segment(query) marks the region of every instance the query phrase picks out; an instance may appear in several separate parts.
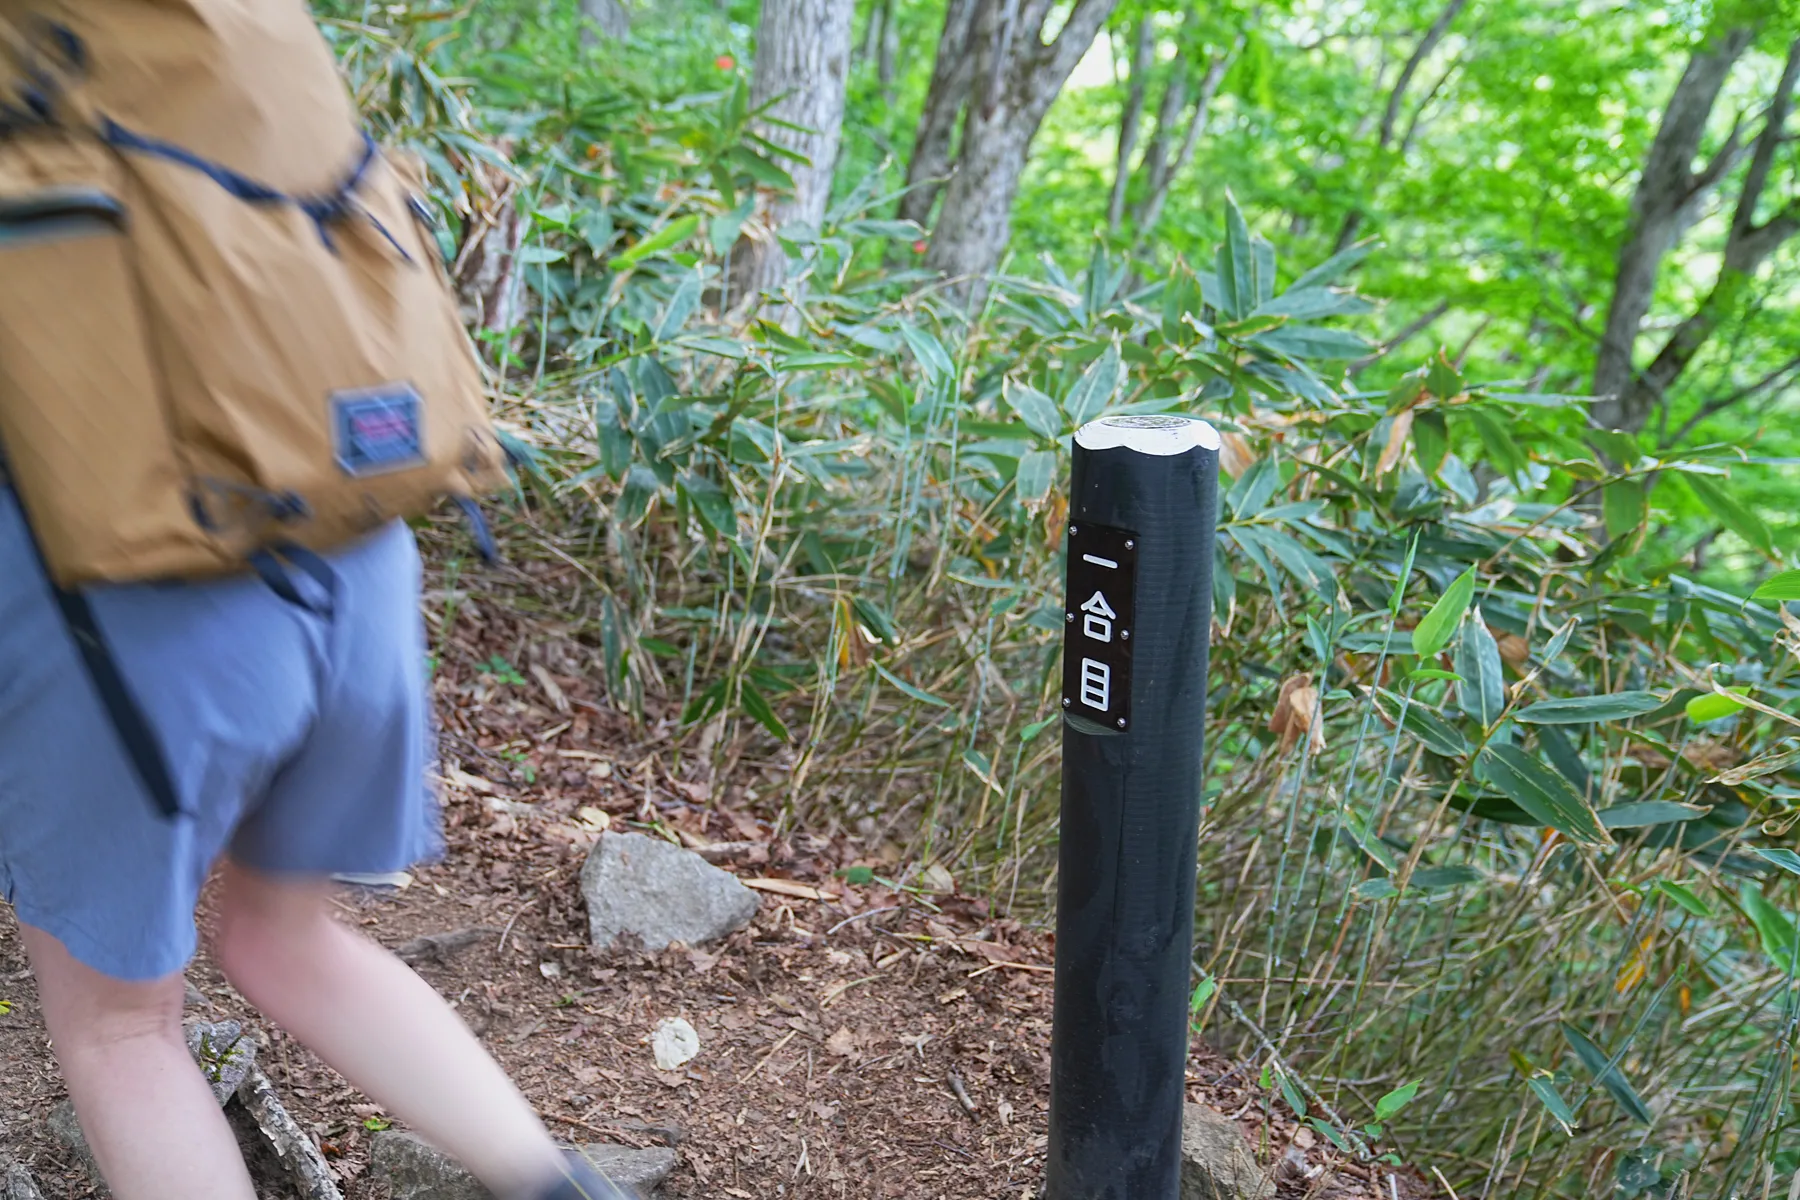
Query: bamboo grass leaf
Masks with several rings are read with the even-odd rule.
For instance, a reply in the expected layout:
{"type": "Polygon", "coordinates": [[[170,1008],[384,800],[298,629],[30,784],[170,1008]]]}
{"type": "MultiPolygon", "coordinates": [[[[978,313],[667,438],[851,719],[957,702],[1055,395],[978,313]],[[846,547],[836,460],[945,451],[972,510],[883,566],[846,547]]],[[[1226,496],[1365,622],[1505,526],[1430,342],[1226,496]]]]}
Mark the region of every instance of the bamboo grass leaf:
{"type": "Polygon", "coordinates": [[[1027,427],[1041,438],[1054,440],[1063,430],[1062,413],[1051,398],[1042,392],[1027,385],[1008,380],[1005,388],[1006,400],[1027,427]]]}
{"type": "Polygon", "coordinates": [[[1466,682],[1458,688],[1459,706],[1484,729],[1494,726],[1505,709],[1505,694],[1501,660],[1497,643],[1478,611],[1473,618],[1463,623],[1454,658],[1456,672],[1466,682]]]}
{"type": "Polygon", "coordinates": [[[1415,629],[1412,636],[1414,652],[1424,659],[1429,659],[1440,653],[1449,643],[1457,626],[1473,599],[1475,586],[1475,569],[1471,567],[1455,579],[1415,629]]]}
{"type": "Polygon", "coordinates": [[[949,702],[926,691],[902,679],[877,662],[874,667],[879,676],[913,699],[932,706],[948,709],[952,707],[949,702]]]}
{"type": "Polygon", "coordinates": [[[1780,572],[1762,583],[1754,591],[1751,598],[1757,601],[1773,601],[1786,602],[1800,600],[1800,569],[1792,569],[1780,572]]]}
{"type": "Polygon", "coordinates": [[[1710,810],[1698,806],[1663,800],[1624,802],[1599,810],[1596,814],[1602,826],[1607,829],[1641,828],[1690,821],[1706,815],[1710,810]]]}
{"type": "Polygon", "coordinates": [[[1640,1123],[1648,1125],[1654,1122],[1653,1115],[1619,1068],[1592,1040],[1568,1022],[1562,1022],[1561,1027],[1565,1039],[1586,1068],[1629,1116],[1640,1123]]]}
{"type": "Polygon", "coordinates": [[[1109,345],[1099,358],[1088,366],[1064,399],[1064,406],[1073,425],[1078,428],[1100,415],[1116,396],[1125,378],[1124,367],[1117,345],[1109,345]]]}
{"type": "Polygon", "coordinates": [[[1532,724],[1558,725],[1599,723],[1628,720],[1652,711],[1661,706],[1663,698],[1649,691],[1627,691],[1592,696],[1551,699],[1537,702],[1518,711],[1515,715],[1519,721],[1532,724]]]}
{"type": "Polygon", "coordinates": [[[1610,843],[1603,826],[1587,803],[1576,794],[1565,779],[1516,745],[1492,744],[1481,753],[1480,763],[1488,779],[1520,808],[1541,822],[1578,841],[1602,845],[1610,843]]]}

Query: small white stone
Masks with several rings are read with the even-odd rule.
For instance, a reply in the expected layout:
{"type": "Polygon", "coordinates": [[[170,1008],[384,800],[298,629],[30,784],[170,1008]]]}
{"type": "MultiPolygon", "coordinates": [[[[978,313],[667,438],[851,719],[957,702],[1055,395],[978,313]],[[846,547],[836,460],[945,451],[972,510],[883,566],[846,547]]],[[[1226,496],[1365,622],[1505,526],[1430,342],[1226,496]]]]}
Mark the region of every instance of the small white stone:
{"type": "Polygon", "coordinates": [[[698,1033],[688,1021],[679,1017],[665,1019],[659,1023],[651,1037],[651,1043],[658,1069],[664,1071],[675,1071],[696,1057],[702,1049],[698,1033]]]}

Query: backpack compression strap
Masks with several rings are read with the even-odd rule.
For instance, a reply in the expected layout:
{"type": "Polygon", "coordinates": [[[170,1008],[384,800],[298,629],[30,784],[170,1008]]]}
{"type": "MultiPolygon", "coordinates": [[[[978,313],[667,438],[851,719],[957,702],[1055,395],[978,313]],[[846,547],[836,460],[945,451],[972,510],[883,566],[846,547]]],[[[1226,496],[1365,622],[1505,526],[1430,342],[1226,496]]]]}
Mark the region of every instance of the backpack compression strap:
{"type": "Polygon", "coordinates": [[[162,748],[144,712],[123,677],[84,593],[51,585],[54,597],[101,701],[141,781],[161,814],[170,819],[182,813],[180,801],[162,748]]]}
{"type": "MultiPolygon", "coordinates": [[[[86,596],[79,591],[58,586],[51,577],[47,559],[27,514],[24,526],[39,567],[100,700],[140,781],[162,816],[172,819],[183,811],[163,750],[146,715],[123,676],[86,596]]],[[[0,459],[0,488],[12,485],[0,459]]]]}

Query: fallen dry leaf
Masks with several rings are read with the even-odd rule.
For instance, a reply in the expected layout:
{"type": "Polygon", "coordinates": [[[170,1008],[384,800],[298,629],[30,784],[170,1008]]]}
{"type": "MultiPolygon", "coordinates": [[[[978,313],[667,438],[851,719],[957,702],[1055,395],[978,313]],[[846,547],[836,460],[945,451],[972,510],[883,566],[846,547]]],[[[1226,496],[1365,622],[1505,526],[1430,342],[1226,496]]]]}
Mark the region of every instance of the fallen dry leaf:
{"type": "Polygon", "coordinates": [[[1671,765],[1672,760],[1653,747],[1641,744],[1634,744],[1626,750],[1626,755],[1652,770],[1663,770],[1671,765]]]}
{"type": "Polygon", "coordinates": [[[496,791],[495,785],[487,779],[467,773],[457,767],[451,767],[444,777],[444,781],[464,790],[491,795],[496,791]]]}
{"type": "Polygon", "coordinates": [[[837,898],[835,894],[822,891],[817,888],[791,880],[772,878],[753,878],[740,880],[745,886],[760,891],[794,898],[818,901],[832,901],[837,898]]]}
{"type": "Polygon", "coordinates": [[[856,1037],[847,1026],[842,1026],[827,1039],[825,1045],[826,1052],[839,1057],[853,1057],[858,1049],[856,1037]]]}
{"type": "Polygon", "coordinates": [[[567,715],[571,710],[570,702],[561,687],[546,668],[540,664],[532,664],[530,672],[543,689],[556,712],[567,715]]]}

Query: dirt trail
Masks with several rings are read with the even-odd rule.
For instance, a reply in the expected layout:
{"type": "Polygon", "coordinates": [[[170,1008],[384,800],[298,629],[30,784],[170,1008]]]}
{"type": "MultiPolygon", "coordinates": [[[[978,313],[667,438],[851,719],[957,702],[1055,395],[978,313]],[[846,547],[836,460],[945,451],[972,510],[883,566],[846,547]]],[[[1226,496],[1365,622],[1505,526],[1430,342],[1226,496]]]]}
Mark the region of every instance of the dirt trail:
{"type": "MultiPolygon", "coordinates": [[[[349,891],[339,902],[341,919],[390,947],[411,946],[420,973],[459,1008],[561,1137],[677,1147],[681,1164],[663,1192],[674,1200],[851,1198],[1031,1200],[1041,1179],[1046,1128],[1051,997],[1048,937],[992,915],[981,901],[846,882],[841,872],[859,865],[886,877],[883,851],[843,836],[778,838],[755,812],[755,787],[769,786],[784,764],[741,764],[722,786],[670,775],[658,744],[632,744],[625,723],[586,688],[588,653],[483,600],[483,612],[441,643],[437,685],[445,723],[447,857],[395,892],[349,891]],[[694,847],[765,889],[756,923],[718,946],[650,954],[625,948],[598,955],[588,949],[578,876],[588,848],[604,827],[661,834],[694,847]],[[659,1020],[684,1016],[700,1033],[701,1054],[678,1073],[659,1072],[646,1039],[659,1020]],[[433,954],[416,939],[461,933],[460,947],[433,954]]],[[[0,912],[0,1079],[0,1146],[29,1164],[51,1200],[91,1195],[87,1179],[45,1132],[45,1114],[61,1096],[11,912],[0,912]]],[[[1254,1070],[1197,1045],[1190,1066],[1190,1095],[1238,1119],[1285,1196],[1391,1197],[1386,1178],[1334,1158],[1329,1146],[1278,1108],[1268,1121],[1254,1070]]],[[[388,1118],[280,1031],[269,1030],[260,1061],[291,1110],[317,1138],[351,1200],[382,1200],[385,1190],[367,1174],[370,1139],[388,1118]]],[[[190,1016],[256,1018],[203,952],[188,975],[204,999],[190,1016]]],[[[289,1200],[290,1190],[269,1180],[264,1200],[289,1200]]],[[[1427,1195],[1401,1176],[1398,1196],[1427,1195]]]]}

